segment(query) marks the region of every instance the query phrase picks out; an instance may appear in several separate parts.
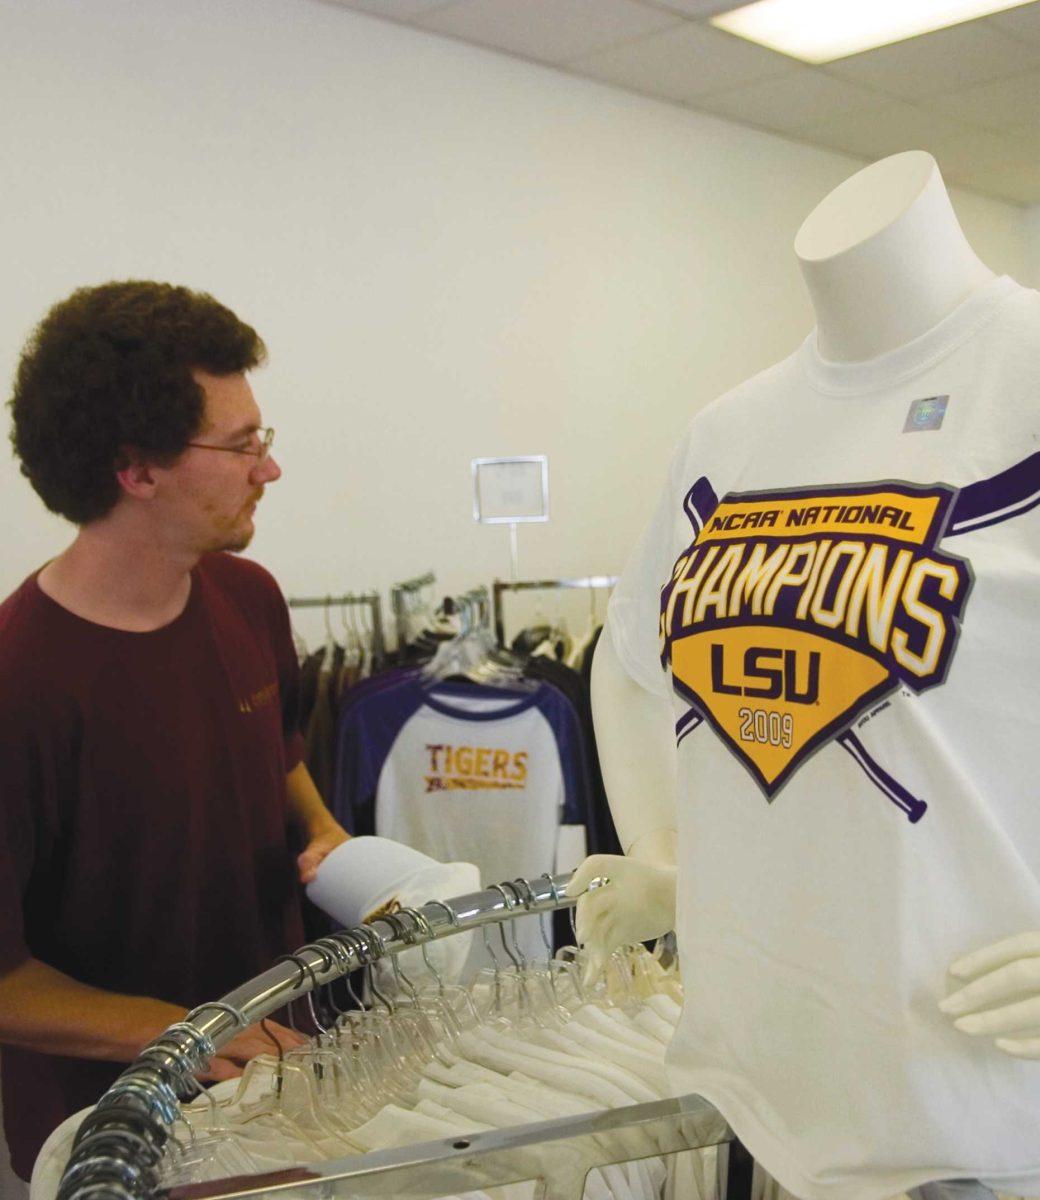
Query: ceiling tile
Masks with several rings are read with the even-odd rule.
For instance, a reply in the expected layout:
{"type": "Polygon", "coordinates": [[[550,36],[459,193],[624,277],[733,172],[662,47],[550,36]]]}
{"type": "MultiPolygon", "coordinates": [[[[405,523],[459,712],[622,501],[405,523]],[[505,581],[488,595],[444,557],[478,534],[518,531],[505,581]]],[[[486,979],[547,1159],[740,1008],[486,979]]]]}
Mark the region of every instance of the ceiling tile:
{"type": "Polygon", "coordinates": [[[697,98],[693,103],[699,109],[734,120],[785,133],[793,133],[826,117],[891,105],[891,97],[829,76],[809,67],[799,67],[788,74],[697,98]]]}
{"type": "Polygon", "coordinates": [[[828,74],[882,90],[902,99],[914,99],[951,90],[951,86],[964,87],[1019,73],[1040,66],[1040,44],[1019,41],[980,21],[973,21],[826,64],[823,68],[828,74]]]}
{"type": "Polygon", "coordinates": [[[987,23],[1007,34],[1022,39],[1040,42],[1040,3],[1031,3],[987,18],[987,23]]]}
{"type": "Polygon", "coordinates": [[[730,11],[739,4],[742,0],[648,0],[656,5],[696,18],[709,17],[725,11],[730,11]]]}
{"type": "Polygon", "coordinates": [[[707,93],[793,71],[796,65],[786,57],[705,26],[685,23],[674,29],[574,61],[568,66],[577,73],[667,99],[689,101],[707,93]]]}
{"type": "Polygon", "coordinates": [[[414,24],[429,31],[446,34],[539,61],[556,64],[623,42],[685,23],[678,14],[631,0],[522,0],[462,0],[417,17],[414,24]]]}
{"type": "Polygon", "coordinates": [[[1040,204],[1040,164],[1036,163],[1010,164],[1003,167],[991,167],[980,171],[973,181],[964,180],[962,186],[1022,205],[1033,205],[1040,204]]]}
{"type": "Polygon", "coordinates": [[[932,153],[978,131],[968,129],[956,120],[901,102],[894,102],[877,109],[835,116],[807,125],[799,134],[804,140],[870,158],[877,158],[910,149],[923,149],[932,153]]]}
{"type": "Polygon", "coordinates": [[[1015,129],[1008,131],[1007,138],[1011,145],[1015,147],[1019,157],[1024,161],[1040,163],[1040,126],[1031,128],[1015,129]]]}
{"type": "Polygon", "coordinates": [[[1022,127],[1040,128],[1040,69],[993,82],[956,90],[926,98],[920,102],[921,106],[996,131],[1022,127]]]}
{"type": "Polygon", "coordinates": [[[956,181],[968,178],[980,178],[989,170],[1029,165],[1029,146],[1023,141],[1006,135],[986,132],[982,133],[969,132],[947,142],[935,145],[933,151],[946,181],[956,181]]]}
{"type": "Polygon", "coordinates": [[[444,7],[451,0],[325,0],[323,1],[337,6],[365,12],[395,20],[407,20],[420,14],[439,7],[444,7]]]}

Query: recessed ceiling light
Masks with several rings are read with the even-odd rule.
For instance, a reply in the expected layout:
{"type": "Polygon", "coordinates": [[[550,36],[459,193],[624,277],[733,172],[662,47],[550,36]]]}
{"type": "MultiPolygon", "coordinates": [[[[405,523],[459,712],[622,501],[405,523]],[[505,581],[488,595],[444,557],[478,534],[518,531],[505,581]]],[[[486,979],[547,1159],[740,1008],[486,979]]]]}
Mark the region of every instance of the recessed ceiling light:
{"type": "Polygon", "coordinates": [[[736,35],[811,64],[823,63],[1026,4],[1032,0],[870,0],[869,4],[863,0],[762,0],[711,18],[712,24],[736,35]]]}

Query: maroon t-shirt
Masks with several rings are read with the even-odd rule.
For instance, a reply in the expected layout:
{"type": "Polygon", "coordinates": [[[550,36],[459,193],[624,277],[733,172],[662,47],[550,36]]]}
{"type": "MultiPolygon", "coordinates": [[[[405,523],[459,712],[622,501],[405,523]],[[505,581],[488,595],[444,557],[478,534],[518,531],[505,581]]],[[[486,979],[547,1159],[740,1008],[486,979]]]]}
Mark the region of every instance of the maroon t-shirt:
{"type": "MultiPolygon", "coordinates": [[[[211,554],[193,570],[190,596],[184,612],[165,628],[145,633],[120,632],[76,617],[44,594],[33,575],[0,606],[0,974],[32,956],[86,984],[189,1006],[220,997],[301,944],[303,934],[293,855],[287,839],[286,774],[300,761],[303,743],[296,728],[297,665],[286,608],[272,576],[254,563],[225,554],[211,554]]],[[[123,1067],[2,1048],[3,1110],[14,1170],[27,1179],[43,1139],[68,1114],[95,1101],[123,1067]]]]}

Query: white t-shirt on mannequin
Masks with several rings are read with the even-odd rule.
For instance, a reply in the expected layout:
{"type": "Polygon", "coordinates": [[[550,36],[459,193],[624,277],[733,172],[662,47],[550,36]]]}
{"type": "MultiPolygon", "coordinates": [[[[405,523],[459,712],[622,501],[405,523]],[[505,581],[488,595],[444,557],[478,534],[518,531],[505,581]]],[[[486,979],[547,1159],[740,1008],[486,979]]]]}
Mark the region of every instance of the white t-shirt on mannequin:
{"type": "Polygon", "coordinates": [[[670,1063],[678,1087],[703,1094],[721,1109],[755,1157],[792,1192],[809,1200],[872,1200],[939,1178],[978,1177],[1003,1192],[1040,1195],[1040,1071],[959,1034],[939,1012],[949,962],[967,950],[1040,925],[1040,813],[1031,748],[1039,742],[1040,480],[1040,297],[1004,277],[985,284],[934,329],[894,351],[861,363],[827,363],[809,339],[797,353],[698,413],[676,454],[662,500],[614,595],[607,624],[623,667],[643,686],[673,700],[679,749],[679,938],[688,998],[670,1063]]]}

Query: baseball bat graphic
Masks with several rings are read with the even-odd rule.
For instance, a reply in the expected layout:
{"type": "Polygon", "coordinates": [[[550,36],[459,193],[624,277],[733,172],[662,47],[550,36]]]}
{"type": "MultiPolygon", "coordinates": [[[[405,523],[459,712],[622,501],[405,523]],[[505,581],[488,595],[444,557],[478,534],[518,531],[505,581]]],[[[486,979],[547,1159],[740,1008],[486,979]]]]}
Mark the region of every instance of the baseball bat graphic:
{"type": "Polygon", "coordinates": [[[927,810],[927,803],[912,794],[872,758],[861,741],[853,731],[847,730],[834,739],[848,751],[871,781],[886,797],[907,814],[910,823],[915,824],[921,819],[927,810]]]}

